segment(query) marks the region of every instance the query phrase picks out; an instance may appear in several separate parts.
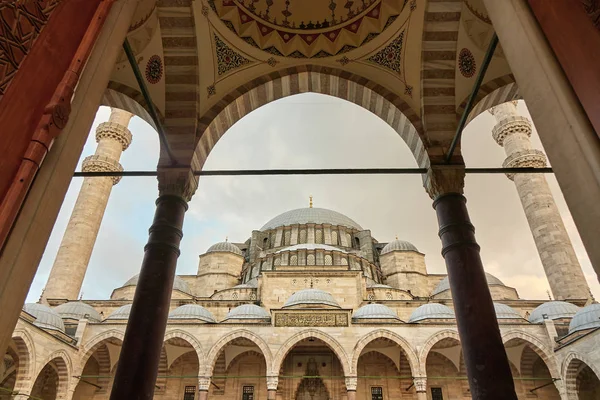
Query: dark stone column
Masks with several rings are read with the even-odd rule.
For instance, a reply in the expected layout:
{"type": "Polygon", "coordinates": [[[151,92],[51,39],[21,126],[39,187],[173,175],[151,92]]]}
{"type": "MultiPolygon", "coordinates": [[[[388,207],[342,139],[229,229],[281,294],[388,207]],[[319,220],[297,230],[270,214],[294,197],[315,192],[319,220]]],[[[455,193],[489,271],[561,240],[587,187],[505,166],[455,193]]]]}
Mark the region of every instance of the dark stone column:
{"type": "Polygon", "coordinates": [[[433,206],[436,211],[440,229],[439,233],[442,243],[442,254],[445,258],[450,284],[456,317],[472,398],[478,400],[517,400],[508,359],[504,347],[480,256],[480,249],[475,238],[475,230],[470,221],[466,206],[466,200],[462,193],[464,171],[460,168],[440,168],[432,167],[429,177],[429,192],[434,198],[433,206]]]}
{"type": "Polygon", "coordinates": [[[114,382],[110,397],[111,400],[151,400],[153,396],[162,346],[166,327],[177,260],[180,253],[179,246],[182,236],[182,226],[188,203],[182,197],[171,194],[163,194],[158,199],[153,223],[150,229],[149,241],[145,247],[145,253],[121,352],[114,382]]]}

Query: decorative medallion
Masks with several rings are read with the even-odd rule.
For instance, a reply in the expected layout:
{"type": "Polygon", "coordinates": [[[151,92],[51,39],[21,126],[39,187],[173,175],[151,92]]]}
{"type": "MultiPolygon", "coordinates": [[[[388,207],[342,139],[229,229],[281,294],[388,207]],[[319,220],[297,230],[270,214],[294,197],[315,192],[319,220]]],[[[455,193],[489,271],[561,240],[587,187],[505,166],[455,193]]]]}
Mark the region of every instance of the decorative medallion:
{"type": "Polygon", "coordinates": [[[386,68],[399,74],[401,73],[401,62],[404,34],[403,30],[395,39],[384,48],[378,52],[374,55],[368,58],[368,60],[381,66],[386,68]]]}
{"type": "Polygon", "coordinates": [[[351,61],[348,57],[344,55],[344,56],[339,59],[335,60],[343,66],[347,65],[351,61]]]}
{"type": "Polygon", "coordinates": [[[270,57],[267,61],[268,65],[272,67],[274,67],[280,62],[278,61],[274,58],[274,57],[270,57]]]}
{"type": "Polygon", "coordinates": [[[215,48],[217,63],[217,71],[219,76],[223,75],[232,70],[238,68],[242,66],[250,63],[250,60],[241,55],[231,48],[223,41],[216,35],[214,35],[215,44],[215,48]]]}
{"type": "Polygon", "coordinates": [[[216,89],[215,85],[211,85],[207,87],[207,97],[212,97],[210,96],[216,95],[216,89]]]}
{"type": "Polygon", "coordinates": [[[469,78],[475,74],[476,70],[476,62],[474,57],[470,50],[464,47],[459,53],[458,62],[458,66],[461,73],[464,77],[469,78]]]}
{"type": "Polygon", "coordinates": [[[161,58],[157,55],[152,55],[149,59],[146,66],[145,75],[146,79],[149,83],[154,84],[158,83],[162,79],[163,73],[163,66],[161,58]]]}
{"type": "Polygon", "coordinates": [[[210,0],[208,3],[226,26],[237,35],[253,46],[275,55],[299,58],[331,57],[359,47],[366,40],[371,40],[388,28],[401,13],[407,3],[394,0],[374,0],[346,1],[342,5],[342,0],[210,0]]]}

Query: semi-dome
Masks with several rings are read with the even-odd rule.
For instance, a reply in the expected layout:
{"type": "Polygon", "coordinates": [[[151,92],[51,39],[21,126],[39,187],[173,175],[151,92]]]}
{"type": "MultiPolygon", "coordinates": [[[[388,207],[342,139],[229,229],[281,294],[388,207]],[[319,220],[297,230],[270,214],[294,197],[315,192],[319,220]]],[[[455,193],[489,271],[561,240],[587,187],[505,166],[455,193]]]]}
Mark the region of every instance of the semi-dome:
{"type": "Polygon", "coordinates": [[[28,303],[23,306],[23,311],[27,312],[36,318],[33,324],[43,329],[57,330],[63,332],[65,331],[64,323],[60,315],[56,311],[45,305],[36,303],[28,303]]]}
{"type": "Polygon", "coordinates": [[[352,317],[354,319],[399,319],[395,311],[388,307],[382,304],[372,303],[363,306],[356,310],[352,317]]]}
{"type": "Polygon", "coordinates": [[[542,304],[532,311],[529,317],[529,323],[541,323],[545,319],[549,319],[553,320],[563,318],[572,318],[579,311],[579,307],[575,306],[574,304],[562,301],[550,301],[542,304]]]}
{"type": "MultiPolygon", "coordinates": [[[[442,279],[432,293],[432,297],[433,296],[450,289],[449,279],[447,275],[444,279],[442,279]]],[[[499,280],[499,279],[492,275],[486,272],[485,275],[487,280],[488,286],[493,285],[498,285],[505,286],[502,281],[499,280]]]]}
{"type": "Polygon", "coordinates": [[[414,310],[410,317],[408,322],[412,323],[421,321],[429,319],[454,319],[455,315],[452,309],[442,304],[436,303],[429,303],[421,306],[414,310]]]}
{"type": "Polygon", "coordinates": [[[263,231],[272,229],[283,226],[288,226],[296,224],[307,224],[311,223],[318,224],[330,224],[336,226],[343,226],[356,229],[360,231],[363,228],[350,218],[338,212],[332,210],[320,208],[314,208],[305,208],[297,209],[285,212],[268,221],[260,230],[263,231]]]}
{"type": "MultiPolygon", "coordinates": [[[[175,276],[173,284],[173,290],[178,290],[182,292],[187,294],[191,294],[191,291],[189,286],[183,279],[178,276],[175,276]]],[[[130,286],[136,286],[138,282],[139,278],[139,273],[128,280],[123,286],[123,287],[130,286]]]]}
{"type": "Polygon", "coordinates": [[[600,304],[591,304],[581,309],[575,314],[570,323],[569,328],[569,333],[577,332],[578,331],[600,327],[600,304]]]}
{"type": "Polygon", "coordinates": [[[504,304],[498,303],[493,303],[497,319],[521,319],[523,318],[519,313],[509,306],[504,304]]]}
{"type": "Polygon", "coordinates": [[[405,241],[397,239],[389,243],[382,249],[381,254],[382,255],[394,251],[411,251],[418,252],[418,250],[412,243],[405,241]]]}
{"type": "Polygon", "coordinates": [[[200,305],[196,304],[187,304],[174,309],[169,315],[169,319],[197,319],[206,322],[212,323],[216,322],[213,315],[205,308],[200,305]]]}
{"type": "Polygon", "coordinates": [[[254,304],[243,304],[231,310],[227,315],[225,319],[270,319],[270,314],[263,308],[254,304]]]}
{"type": "Polygon", "coordinates": [[[129,317],[131,310],[132,306],[131,304],[127,304],[127,305],[122,306],[111,313],[106,319],[109,320],[127,320],[129,317]]]}
{"type": "Polygon", "coordinates": [[[235,245],[227,241],[223,242],[220,242],[210,246],[206,253],[217,252],[227,252],[242,256],[243,255],[241,250],[235,245]]]}
{"type": "Polygon", "coordinates": [[[331,294],[325,291],[318,289],[311,288],[298,291],[288,298],[283,307],[285,308],[300,305],[325,305],[340,308],[339,304],[336,301],[331,294]]]}
{"type": "Polygon", "coordinates": [[[307,244],[299,244],[291,246],[285,247],[275,252],[280,253],[286,251],[308,250],[312,250],[321,249],[325,251],[337,251],[343,253],[347,253],[347,251],[343,249],[336,247],[328,245],[322,244],[311,244],[305,243],[307,244]]]}
{"type": "Polygon", "coordinates": [[[79,320],[85,318],[87,314],[87,319],[93,322],[100,322],[102,318],[100,314],[90,305],[80,301],[72,301],[60,305],[53,310],[63,318],[69,318],[79,320]]]}

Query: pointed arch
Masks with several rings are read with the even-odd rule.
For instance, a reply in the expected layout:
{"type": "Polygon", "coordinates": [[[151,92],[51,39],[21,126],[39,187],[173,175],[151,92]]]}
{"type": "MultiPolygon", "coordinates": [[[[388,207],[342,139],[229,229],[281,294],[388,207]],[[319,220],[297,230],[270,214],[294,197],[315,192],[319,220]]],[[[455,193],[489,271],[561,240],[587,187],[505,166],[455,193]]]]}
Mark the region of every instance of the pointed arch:
{"type": "MultiPolygon", "coordinates": [[[[481,86],[477,96],[475,104],[467,119],[466,125],[479,115],[492,107],[509,101],[522,99],[518,87],[512,74],[508,74],[489,81],[481,86]]],[[[462,101],[457,110],[457,112],[459,119],[466,107],[468,101],[468,97],[462,101]]]]}
{"type": "Polygon", "coordinates": [[[12,335],[12,339],[15,343],[17,349],[18,365],[15,384],[14,391],[22,391],[31,380],[35,378],[34,375],[35,372],[36,358],[34,342],[30,334],[23,330],[15,330],[12,335]]]}
{"type": "Polygon", "coordinates": [[[305,339],[313,338],[321,340],[323,342],[332,350],[339,360],[342,366],[345,376],[351,376],[352,369],[350,366],[346,352],[336,339],[324,332],[314,329],[311,329],[302,331],[289,338],[279,349],[273,361],[271,373],[278,375],[284,360],[287,355],[297,343],[305,339]]]}
{"type": "Polygon", "coordinates": [[[90,357],[109,339],[117,339],[122,343],[124,339],[124,332],[114,329],[112,329],[105,332],[99,334],[94,337],[87,342],[83,347],[81,351],[82,356],[75,372],[75,375],[79,375],[85,366],[90,357]]]}
{"type": "Polygon", "coordinates": [[[206,360],[204,375],[209,377],[212,376],[213,370],[218,357],[222,350],[224,350],[225,346],[235,339],[244,338],[254,343],[262,352],[266,362],[268,375],[270,371],[268,370],[271,365],[273,360],[271,351],[266,342],[261,337],[250,331],[244,329],[240,329],[232,332],[223,337],[213,345],[208,354],[206,360]]]}
{"type": "Polygon", "coordinates": [[[458,332],[453,330],[444,330],[434,334],[428,338],[422,347],[419,356],[419,369],[421,376],[426,376],[426,365],[427,357],[432,348],[439,342],[445,339],[449,338],[454,339],[460,343],[460,338],[458,332]]]}
{"type": "Polygon", "coordinates": [[[600,371],[597,366],[593,363],[584,355],[574,352],[570,352],[565,358],[562,363],[561,371],[568,400],[578,400],[579,397],[577,393],[577,378],[580,371],[581,364],[588,366],[600,381],[600,371]]]}
{"type": "Polygon", "coordinates": [[[421,120],[415,111],[395,93],[363,77],[335,68],[310,65],[301,65],[280,70],[257,78],[239,87],[226,95],[200,117],[196,137],[196,144],[194,154],[194,163],[201,168],[217,142],[233,124],[255,109],[278,99],[297,94],[310,92],[324,94],[346,100],[362,107],[378,116],[395,130],[407,144],[413,154],[418,165],[424,168],[429,167],[429,159],[424,141],[421,120]]]}
{"type": "Polygon", "coordinates": [[[378,329],[362,337],[357,343],[354,348],[351,367],[352,375],[357,375],[357,370],[359,357],[366,346],[373,341],[380,338],[384,338],[393,341],[399,346],[406,356],[409,362],[412,374],[419,372],[419,362],[416,353],[406,339],[391,331],[384,329],[378,329]]]}
{"type": "Polygon", "coordinates": [[[512,340],[522,340],[542,359],[548,368],[552,377],[553,378],[560,379],[560,371],[549,348],[541,341],[531,334],[521,331],[510,331],[502,335],[503,344],[505,345],[512,340]]]}
{"type": "Polygon", "coordinates": [[[70,356],[63,350],[59,350],[50,354],[41,365],[41,367],[37,372],[35,377],[36,381],[39,375],[47,365],[51,364],[56,370],[58,377],[57,394],[55,399],[59,400],[67,398],[69,386],[73,369],[73,365],[70,356]]]}
{"type": "Polygon", "coordinates": [[[194,350],[196,354],[198,359],[199,365],[205,365],[205,356],[204,351],[199,341],[195,337],[184,331],[180,329],[169,330],[165,335],[164,340],[165,344],[169,340],[174,338],[178,338],[183,340],[187,342],[194,350]]]}

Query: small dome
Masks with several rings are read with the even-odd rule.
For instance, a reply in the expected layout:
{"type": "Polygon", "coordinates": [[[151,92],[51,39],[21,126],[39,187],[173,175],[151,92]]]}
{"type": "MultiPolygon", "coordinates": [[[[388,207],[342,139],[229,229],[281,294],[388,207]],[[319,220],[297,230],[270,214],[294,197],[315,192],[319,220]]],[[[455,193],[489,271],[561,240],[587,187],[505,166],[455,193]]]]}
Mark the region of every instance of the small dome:
{"type": "Polygon", "coordinates": [[[187,304],[174,309],[169,315],[169,319],[196,319],[211,323],[215,323],[216,322],[212,314],[205,308],[200,305],[196,304],[187,304]]]}
{"type": "Polygon", "coordinates": [[[272,219],[261,228],[261,232],[283,226],[288,226],[296,224],[302,225],[311,223],[318,224],[330,224],[334,226],[343,226],[356,229],[362,232],[362,228],[354,221],[348,217],[338,212],[332,210],[320,208],[309,208],[304,208],[288,211],[281,214],[272,219]]]}
{"type": "Polygon", "coordinates": [[[529,323],[541,323],[545,319],[544,316],[545,314],[547,319],[553,320],[563,318],[572,318],[579,311],[579,307],[567,302],[561,301],[552,301],[542,304],[532,311],[529,317],[529,323]]]}
{"type": "Polygon", "coordinates": [[[382,255],[394,251],[411,251],[418,252],[418,250],[414,245],[409,242],[397,239],[389,243],[382,249],[381,254],[382,255]]]}
{"type": "Polygon", "coordinates": [[[266,319],[266,320],[270,319],[270,314],[263,308],[254,304],[243,304],[231,310],[227,315],[225,319],[266,319]]]}
{"type": "MultiPolygon", "coordinates": [[[[179,276],[175,276],[173,286],[173,290],[178,290],[182,292],[187,294],[191,294],[191,291],[188,284],[181,278],[179,276]]],[[[138,282],[139,278],[139,273],[128,280],[123,286],[123,287],[130,286],[136,286],[138,282]]]]}
{"type": "MultiPolygon", "coordinates": [[[[437,287],[436,287],[432,293],[432,297],[433,296],[450,289],[449,278],[446,276],[445,278],[441,280],[437,287]]],[[[497,285],[506,286],[499,279],[492,275],[486,272],[487,273],[485,273],[488,284],[488,286],[493,285],[497,285]]]]}
{"type": "Polygon", "coordinates": [[[210,246],[206,253],[217,252],[228,252],[236,254],[240,256],[243,256],[242,251],[235,245],[231,243],[226,241],[227,242],[220,242],[210,246]]]}
{"type": "Polygon", "coordinates": [[[312,250],[321,249],[325,251],[337,251],[343,253],[347,253],[347,251],[341,248],[334,247],[329,245],[319,244],[296,244],[298,245],[289,246],[279,250],[275,252],[278,253],[288,251],[295,251],[303,249],[308,250],[312,250]]]}
{"type": "Polygon", "coordinates": [[[352,319],[399,319],[395,311],[385,305],[373,303],[372,304],[368,304],[361,307],[353,314],[352,319]]]}
{"type": "Polygon", "coordinates": [[[91,306],[83,302],[79,301],[72,301],[60,305],[53,310],[63,318],[70,318],[78,320],[83,319],[87,315],[89,320],[93,322],[100,322],[102,318],[98,312],[91,306]]]}
{"type": "Polygon", "coordinates": [[[57,330],[63,332],[65,331],[65,329],[62,318],[56,311],[49,307],[45,305],[36,303],[28,303],[23,306],[23,310],[29,314],[35,317],[34,325],[44,329],[57,330]]]}
{"type": "Polygon", "coordinates": [[[106,319],[107,320],[127,320],[129,317],[130,311],[131,313],[132,304],[129,304],[122,306],[111,313],[106,319]]]}
{"type": "Polygon", "coordinates": [[[497,319],[523,319],[523,318],[519,313],[509,306],[499,303],[493,303],[497,319]]]}
{"type": "Polygon", "coordinates": [[[454,319],[455,315],[452,309],[442,304],[436,303],[429,303],[421,306],[414,310],[410,317],[408,322],[411,323],[417,322],[429,319],[454,319]]]}
{"type": "Polygon", "coordinates": [[[600,304],[591,304],[579,310],[575,315],[571,321],[569,327],[569,333],[594,328],[600,327],[600,304]]]}
{"type": "Polygon", "coordinates": [[[330,293],[324,291],[319,289],[309,288],[311,289],[304,289],[294,293],[292,296],[290,296],[283,306],[284,308],[299,305],[326,305],[338,308],[341,308],[330,293]]]}

